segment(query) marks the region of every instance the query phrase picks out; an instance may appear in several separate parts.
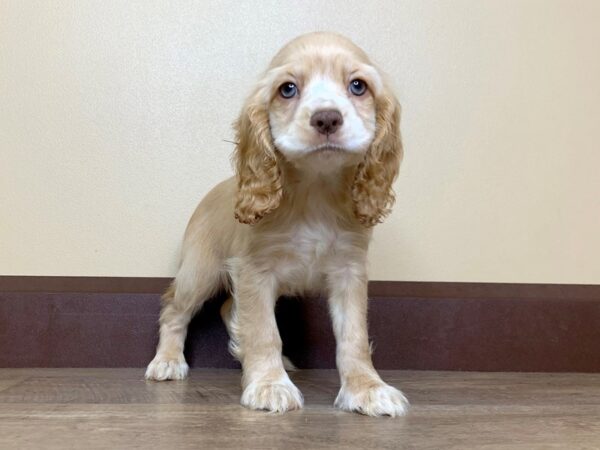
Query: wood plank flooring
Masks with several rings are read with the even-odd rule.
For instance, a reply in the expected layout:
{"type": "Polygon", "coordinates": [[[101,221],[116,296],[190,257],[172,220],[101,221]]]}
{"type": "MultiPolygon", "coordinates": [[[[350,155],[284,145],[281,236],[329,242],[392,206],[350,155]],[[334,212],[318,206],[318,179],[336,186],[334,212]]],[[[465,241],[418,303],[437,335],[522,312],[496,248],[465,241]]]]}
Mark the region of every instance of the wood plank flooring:
{"type": "Polygon", "coordinates": [[[239,406],[240,371],[192,369],[191,378],[182,382],[144,382],[142,369],[0,369],[0,449],[126,449],[130,448],[159,449],[256,449],[283,448],[287,450],[336,448],[397,449],[600,449],[600,374],[494,373],[382,371],[383,378],[404,391],[412,404],[409,416],[397,419],[365,417],[336,410],[332,406],[339,384],[336,371],[308,370],[293,373],[292,378],[305,395],[305,409],[281,415],[273,415],[247,410],[239,406]]]}

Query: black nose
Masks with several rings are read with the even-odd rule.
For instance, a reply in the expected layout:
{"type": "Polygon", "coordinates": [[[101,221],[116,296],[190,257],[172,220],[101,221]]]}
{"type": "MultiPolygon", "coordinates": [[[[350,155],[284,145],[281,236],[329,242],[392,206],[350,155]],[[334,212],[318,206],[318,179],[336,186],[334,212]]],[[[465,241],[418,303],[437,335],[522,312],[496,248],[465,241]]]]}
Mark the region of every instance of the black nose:
{"type": "Polygon", "coordinates": [[[343,122],[343,118],[340,112],[336,110],[323,110],[317,112],[313,114],[310,120],[310,125],[314,127],[319,133],[328,135],[335,133],[338,128],[342,126],[343,122]]]}

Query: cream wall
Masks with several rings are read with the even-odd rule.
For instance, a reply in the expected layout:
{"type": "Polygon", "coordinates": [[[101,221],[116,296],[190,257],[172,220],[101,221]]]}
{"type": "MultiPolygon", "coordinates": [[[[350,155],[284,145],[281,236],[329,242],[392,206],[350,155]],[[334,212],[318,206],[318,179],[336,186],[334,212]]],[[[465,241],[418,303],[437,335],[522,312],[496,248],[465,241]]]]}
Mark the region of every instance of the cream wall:
{"type": "Polygon", "coordinates": [[[173,276],[179,240],[195,204],[216,182],[230,175],[231,124],[256,77],[279,46],[300,33],[318,29],[342,31],[367,50],[393,78],[404,110],[402,127],[407,154],[397,186],[398,201],[393,215],[376,231],[371,252],[372,279],[526,282],[600,283],[600,1],[503,0],[437,1],[158,1],[62,1],[0,0],[0,274],[61,275],[173,276]]]}

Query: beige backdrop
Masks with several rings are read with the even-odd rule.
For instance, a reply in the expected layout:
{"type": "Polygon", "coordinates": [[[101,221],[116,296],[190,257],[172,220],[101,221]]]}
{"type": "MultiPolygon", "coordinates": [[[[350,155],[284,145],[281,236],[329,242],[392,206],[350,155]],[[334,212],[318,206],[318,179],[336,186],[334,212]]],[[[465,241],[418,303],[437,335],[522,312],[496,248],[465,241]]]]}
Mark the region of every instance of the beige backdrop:
{"type": "Polygon", "coordinates": [[[180,237],[197,201],[218,181],[230,175],[231,125],[249,89],[274,52],[290,38],[310,30],[336,30],[349,36],[370,53],[393,78],[404,110],[402,127],[407,154],[397,186],[398,201],[393,215],[376,231],[371,252],[371,278],[400,280],[600,283],[600,1],[503,0],[437,1],[182,1],[64,1],[0,0],[0,274],[65,275],[166,276],[174,274],[180,237]]]}

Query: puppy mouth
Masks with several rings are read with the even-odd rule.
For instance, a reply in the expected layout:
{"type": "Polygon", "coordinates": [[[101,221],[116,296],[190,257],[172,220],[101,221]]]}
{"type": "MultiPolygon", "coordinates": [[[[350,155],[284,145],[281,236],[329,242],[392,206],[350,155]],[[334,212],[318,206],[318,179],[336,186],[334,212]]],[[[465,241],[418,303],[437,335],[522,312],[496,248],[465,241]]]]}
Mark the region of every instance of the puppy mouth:
{"type": "Polygon", "coordinates": [[[347,152],[348,150],[342,146],[328,142],[324,143],[311,147],[309,150],[310,153],[331,153],[329,152],[336,153],[347,152]]]}

